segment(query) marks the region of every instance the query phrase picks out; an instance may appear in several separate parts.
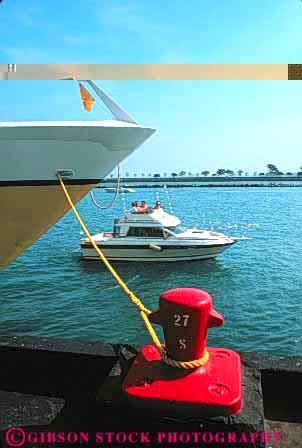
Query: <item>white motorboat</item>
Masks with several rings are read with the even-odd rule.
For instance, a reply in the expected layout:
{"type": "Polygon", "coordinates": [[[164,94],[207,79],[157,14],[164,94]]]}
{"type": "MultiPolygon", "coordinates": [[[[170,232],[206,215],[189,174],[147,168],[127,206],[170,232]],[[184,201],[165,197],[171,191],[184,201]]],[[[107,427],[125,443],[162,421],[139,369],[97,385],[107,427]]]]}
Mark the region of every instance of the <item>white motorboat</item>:
{"type": "MultiPolygon", "coordinates": [[[[136,190],[133,189],[128,187],[119,187],[118,190],[119,192],[130,193],[134,193],[136,190]]],[[[107,187],[106,186],[105,191],[110,193],[114,193],[116,192],[116,188],[114,187],[107,187]]]]}
{"type": "MultiPolygon", "coordinates": [[[[69,208],[57,178],[58,172],[63,176],[75,203],[79,200],[114,169],[120,162],[128,156],[154,133],[154,129],[139,125],[109,97],[91,81],[85,81],[90,85],[112,113],[114,119],[106,121],[63,121],[41,122],[0,122],[0,209],[1,213],[0,228],[0,270],[12,261],[65,214],[69,208]]],[[[5,83],[1,83],[1,87],[5,88],[5,83]]]]}
{"type": "MultiPolygon", "coordinates": [[[[221,233],[214,232],[209,230],[187,229],[182,228],[180,219],[167,213],[161,208],[157,209],[149,209],[145,212],[138,212],[134,210],[129,211],[120,219],[114,219],[113,232],[104,232],[93,235],[93,239],[109,260],[124,261],[161,261],[168,262],[173,261],[198,260],[214,258],[236,242],[236,238],[231,238],[221,233]]],[[[82,254],[85,259],[97,259],[98,255],[86,236],[81,241],[82,254]]]]}

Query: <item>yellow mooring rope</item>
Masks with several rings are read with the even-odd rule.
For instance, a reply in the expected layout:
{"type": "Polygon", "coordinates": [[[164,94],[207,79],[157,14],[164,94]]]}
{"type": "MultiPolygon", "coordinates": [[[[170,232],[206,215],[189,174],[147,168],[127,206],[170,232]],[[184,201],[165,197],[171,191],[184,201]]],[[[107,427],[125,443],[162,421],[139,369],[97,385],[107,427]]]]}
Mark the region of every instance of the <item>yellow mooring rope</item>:
{"type": "Polygon", "coordinates": [[[137,307],[154,344],[158,350],[163,361],[170,366],[186,369],[192,369],[206,364],[209,358],[208,351],[205,349],[203,356],[199,359],[191,361],[178,361],[174,360],[167,355],[165,349],[161,344],[147,316],[152,312],[144,306],[140,300],[127,286],[109,262],[103,253],[96,244],[80,216],[68,192],[61,176],[58,172],[57,176],[67,200],[75,216],[87,237],[97,253],[114,278],[122,289],[130,299],[137,307]]]}

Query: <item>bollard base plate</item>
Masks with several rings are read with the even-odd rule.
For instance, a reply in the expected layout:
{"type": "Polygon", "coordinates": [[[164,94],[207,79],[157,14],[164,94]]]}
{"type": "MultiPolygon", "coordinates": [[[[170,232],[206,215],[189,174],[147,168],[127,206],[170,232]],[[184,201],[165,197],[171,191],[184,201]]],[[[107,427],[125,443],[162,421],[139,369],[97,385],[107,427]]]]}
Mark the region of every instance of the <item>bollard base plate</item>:
{"type": "Polygon", "coordinates": [[[226,416],[240,412],[242,397],[242,378],[240,357],[236,352],[222,348],[207,348],[209,355],[209,360],[205,365],[192,370],[188,370],[171,367],[162,362],[158,350],[153,345],[143,346],[138,354],[123,383],[123,390],[130,399],[135,399],[136,403],[144,405],[147,399],[149,404],[156,403],[157,407],[163,409],[167,406],[197,406],[199,410],[210,416],[226,416]]]}

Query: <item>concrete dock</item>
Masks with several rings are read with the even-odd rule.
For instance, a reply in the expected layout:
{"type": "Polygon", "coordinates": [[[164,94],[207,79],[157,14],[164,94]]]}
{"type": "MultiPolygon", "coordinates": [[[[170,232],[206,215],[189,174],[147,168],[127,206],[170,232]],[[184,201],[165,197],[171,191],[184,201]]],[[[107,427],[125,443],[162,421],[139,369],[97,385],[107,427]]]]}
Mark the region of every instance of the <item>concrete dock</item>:
{"type": "Polygon", "coordinates": [[[274,357],[253,353],[240,353],[243,376],[243,406],[238,414],[228,417],[208,418],[200,413],[186,409],[181,413],[173,411],[173,404],[167,412],[160,412],[151,405],[147,410],[133,406],[123,394],[121,388],[122,382],[136,356],[137,348],[127,345],[36,337],[10,337],[0,337],[0,440],[3,447],[20,446],[28,447],[111,446],[158,446],[263,447],[277,447],[296,448],[302,444],[302,357],[274,357]],[[12,428],[20,428],[18,433],[13,435],[12,428]]]}

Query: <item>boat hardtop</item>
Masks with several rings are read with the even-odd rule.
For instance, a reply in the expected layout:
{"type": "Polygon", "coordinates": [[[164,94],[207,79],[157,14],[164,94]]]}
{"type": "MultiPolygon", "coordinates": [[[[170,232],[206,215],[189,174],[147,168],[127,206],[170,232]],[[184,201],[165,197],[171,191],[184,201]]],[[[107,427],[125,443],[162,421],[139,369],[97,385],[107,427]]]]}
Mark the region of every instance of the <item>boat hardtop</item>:
{"type": "Polygon", "coordinates": [[[179,218],[167,213],[161,208],[157,209],[147,208],[146,211],[137,211],[133,209],[126,212],[122,218],[117,220],[115,224],[124,225],[133,225],[137,227],[140,226],[144,226],[169,227],[167,228],[175,227],[181,224],[181,220],[179,218]]]}

